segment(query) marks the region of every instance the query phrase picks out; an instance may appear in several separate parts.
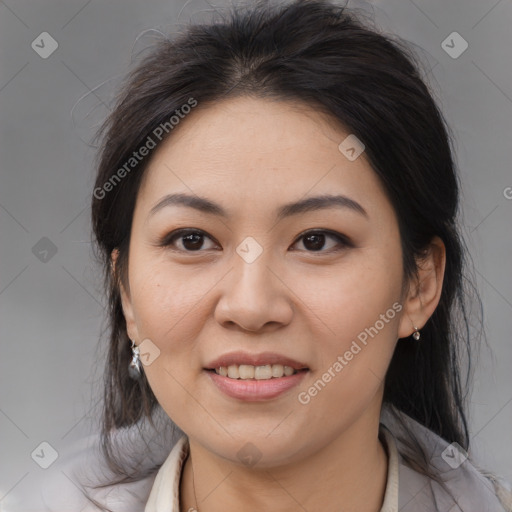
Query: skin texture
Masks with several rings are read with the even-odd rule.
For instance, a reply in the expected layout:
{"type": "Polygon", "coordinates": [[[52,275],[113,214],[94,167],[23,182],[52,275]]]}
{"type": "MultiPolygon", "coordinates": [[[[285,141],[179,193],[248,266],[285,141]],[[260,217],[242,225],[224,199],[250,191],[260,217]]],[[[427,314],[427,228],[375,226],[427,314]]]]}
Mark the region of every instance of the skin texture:
{"type": "Polygon", "coordinates": [[[244,510],[295,511],[303,507],[310,512],[349,511],[380,511],[387,478],[387,455],[378,438],[383,380],[398,338],[406,337],[425,324],[439,302],[445,263],[444,244],[435,237],[414,279],[402,297],[402,257],[397,218],[379,180],[363,154],[351,162],[337,148],[349,132],[306,104],[241,97],[197,107],[156,151],[150,163],[137,198],[130,240],[128,283],[121,291],[128,332],[138,345],[148,337],[161,354],[144,369],[152,389],[165,412],[189,436],[190,448],[180,487],[180,507],[184,512],[193,506],[202,512],[244,510]],[[254,354],[271,350],[306,363],[309,370],[300,385],[273,399],[261,402],[246,402],[225,396],[212,383],[202,367],[224,353],[239,350],[254,354]],[[374,325],[396,302],[403,306],[334,378],[306,404],[300,403],[297,395],[312,386],[364,330],[374,325]],[[275,222],[275,211],[280,205],[320,194],[344,194],[365,208],[368,218],[348,208],[333,208],[301,214],[275,222]],[[149,217],[150,209],[167,194],[181,192],[209,198],[229,211],[226,219],[181,206],[166,207],[149,217]],[[159,241],[178,227],[204,231],[206,236],[194,246],[178,236],[171,247],[158,247],[159,241]],[[324,246],[298,236],[311,229],[329,229],[346,236],[352,245],[343,246],[326,234],[324,246]],[[235,250],[250,235],[263,248],[260,257],[248,264],[235,250]],[[236,454],[249,441],[262,457],[252,468],[243,464],[236,454]]]}

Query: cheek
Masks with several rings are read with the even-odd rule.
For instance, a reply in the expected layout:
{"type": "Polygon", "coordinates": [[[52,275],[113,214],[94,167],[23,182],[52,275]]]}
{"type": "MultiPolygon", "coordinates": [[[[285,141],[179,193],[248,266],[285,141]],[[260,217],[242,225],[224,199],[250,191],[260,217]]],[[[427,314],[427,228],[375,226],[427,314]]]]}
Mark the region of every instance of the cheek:
{"type": "Polygon", "coordinates": [[[313,417],[322,417],[326,428],[328,424],[334,427],[340,420],[335,414],[326,419],[323,411],[332,410],[344,411],[341,417],[347,419],[356,417],[363,412],[374,399],[383,383],[396,343],[400,314],[402,306],[397,299],[400,295],[391,293],[386,289],[374,290],[374,294],[357,301],[351,294],[352,301],[342,295],[332,301],[331,309],[327,313],[325,318],[334,334],[317,337],[317,351],[319,363],[306,386],[301,388],[299,399],[313,417]]]}
{"type": "Polygon", "coordinates": [[[199,325],[196,318],[201,309],[201,304],[212,285],[209,279],[196,275],[192,272],[179,271],[168,264],[156,262],[146,266],[138,271],[134,266],[133,302],[136,320],[141,336],[151,338],[158,346],[167,347],[174,344],[173,340],[184,342],[189,338],[188,329],[199,325]]]}
{"type": "Polygon", "coordinates": [[[158,349],[158,356],[148,365],[143,367],[150,386],[158,402],[170,417],[181,427],[189,425],[197,411],[191,403],[191,396],[196,396],[194,379],[197,374],[199,364],[196,347],[203,323],[199,317],[202,313],[205,295],[212,285],[206,280],[190,278],[190,275],[170,270],[170,266],[153,263],[137,271],[134,265],[133,301],[136,321],[141,340],[149,338],[158,349]]]}
{"type": "MultiPolygon", "coordinates": [[[[313,381],[317,383],[311,393],[315,396],[316,406],[327,407],[333,403],[339,403],[351,409],[360,407],[371,399],[381,384],[392,356],[398,335],[399,322],[402,306],[399,301],[401,288],[401,265],[389,262],[397,261],[396,256],[388,255],[387,261],[381,254],[373,258],[360,258],[358,262],[332,273],[329,280],[323,280],[321,293],[309,294],[308,306],[316,315],[310,315],[310,321],[318,324],[316,340],[317,346],[318,362],[313,381]]],[[[313,287],[311,281],[301,292],[305,293],[313,287]]]]}
{"type": "Polygon", "coordinates": [[[361,258],[354,258],[351,262],[337,268],[331,268],[322,273],[317,272],[298,277],[294,281],[294,291],[308,307],[306,310],[312,322],[318,325],[318,329],[322,329],[329,339],[334,339],[343,346],[346,342],[356,337],[359,333],[372,326],[391,308],[387,317],[386,328],[382,329],[381,323],[378,324],[379,329],[388,331],[388,325],[396,323],[396,308],[392,310],[392,305],[400,299],[401,282],[399,265],[394,266],[388,262],[361,258]]]}

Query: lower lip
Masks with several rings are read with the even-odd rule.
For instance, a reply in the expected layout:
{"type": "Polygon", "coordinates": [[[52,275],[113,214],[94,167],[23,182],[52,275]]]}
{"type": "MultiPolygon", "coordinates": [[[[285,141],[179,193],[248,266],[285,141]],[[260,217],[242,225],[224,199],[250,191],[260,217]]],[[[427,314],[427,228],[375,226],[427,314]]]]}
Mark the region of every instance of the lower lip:
{"type": "Polygon", "coordinates": [[[222,376],[213,371],[205,371],[219,390],[230,397],[246,401],[265,401],[277,397],[296,386],[302,381],[308,371],[300,371],[290,376],[286,376],[264,380],[253,380],[233,379],[222,376]]]}

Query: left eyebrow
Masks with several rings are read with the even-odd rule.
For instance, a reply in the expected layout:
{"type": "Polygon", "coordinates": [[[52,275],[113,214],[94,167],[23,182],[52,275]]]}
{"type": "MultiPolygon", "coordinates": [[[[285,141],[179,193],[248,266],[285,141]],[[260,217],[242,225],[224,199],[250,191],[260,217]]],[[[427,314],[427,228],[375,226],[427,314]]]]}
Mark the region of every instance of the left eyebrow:
{"type": "MultiPolygon", "coordinates": [[[[283,205],[277,210],[276,217],[278,221],[288,217],[308,212],[338,207],[351,210],[363,216],[368,219],[368,214],[361,204],[354,200],[344,195],[323,195],[319,196],[315,196],[283,205]]],[[[226,210],[220,205],[206,198],[182,193],[165,195],[150,211],[148,218],[164,208],[175,205],[179,205],[195,209],[204,213],[229,218],[230,216],[226,210]]]]}
{"type": "Polygon", "coordinates": [[[344,195],[323,195],[319,196],[314,196],[295,202],[289,203],[280,207],[276,216],[277,220],[281,220],[286,217],[303,213],[338,207],[351,210],[367,218],[368,220],[368,214],[361,204],[354,200],[344,195]]]}

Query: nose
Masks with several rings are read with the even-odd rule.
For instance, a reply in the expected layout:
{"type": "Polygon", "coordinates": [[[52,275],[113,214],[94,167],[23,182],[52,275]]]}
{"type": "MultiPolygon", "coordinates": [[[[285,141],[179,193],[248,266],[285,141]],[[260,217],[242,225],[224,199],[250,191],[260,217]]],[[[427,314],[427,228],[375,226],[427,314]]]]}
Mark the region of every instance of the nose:
{"type": "Polygon", "coordinates": [[[223,327],[251,332],[264,332],[277,329],[290,323],[293,316],[293,293],[286,283],[286,277],[283,271],[279,271],[279,266],[273,265],[265,255],[265,250],[262,255],[255,261],[248,263],[236,255],[233,260],[234,267],[220,283],[220,296],[215,309],[215,318],[223,327]]]}

